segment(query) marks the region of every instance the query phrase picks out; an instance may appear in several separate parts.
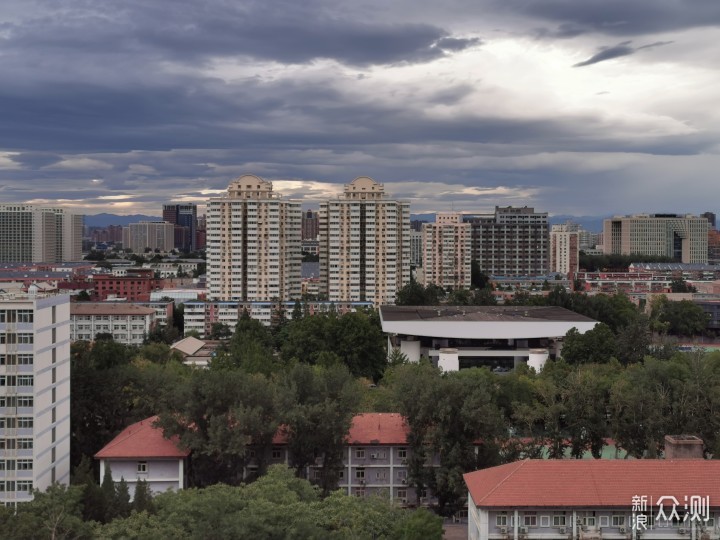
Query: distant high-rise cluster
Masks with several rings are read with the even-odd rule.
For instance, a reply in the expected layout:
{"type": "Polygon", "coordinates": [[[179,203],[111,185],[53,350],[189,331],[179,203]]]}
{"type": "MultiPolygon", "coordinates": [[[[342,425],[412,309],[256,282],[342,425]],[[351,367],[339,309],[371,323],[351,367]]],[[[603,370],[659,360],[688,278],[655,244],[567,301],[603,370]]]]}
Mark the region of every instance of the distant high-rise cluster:
{"type": "Polygon", "coordinates": [[[0,262],[48,262],[77,261],[82,259],[83,215],[75,213],[63,208],[25,204],[0,204],[0,262]]]}
{"type": "Polygon", "coordinates": [[[167,204],[163,206],[162,217],[165,222],[173,223],[174,228],[174,248],[183,251],[193,251],[197,249],[198,240],[197,235],[198,227],[197,206],[192,203],[187,203],[183,204],[167,204]]]}
{"type": "Polygon", "coordinates": [[[164,251],[171,251],[175,245],[175,228],[173,224],[165,221],[155,222],[144,221],[137,223],[132,223],[123,229],[123,247],[137,253],[143,253],[146,249],[164,251]]]}

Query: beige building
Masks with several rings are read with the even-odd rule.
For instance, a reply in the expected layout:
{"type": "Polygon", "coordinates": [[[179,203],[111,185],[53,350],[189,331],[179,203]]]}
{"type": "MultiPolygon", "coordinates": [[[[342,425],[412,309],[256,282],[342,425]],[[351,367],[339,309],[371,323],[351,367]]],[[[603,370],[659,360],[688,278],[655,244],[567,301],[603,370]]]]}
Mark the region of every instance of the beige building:
{"type": "Polygon", "coordinates": [[[708,238],[709,222],[705,217],[690,215],[668,214],[641,214],[629,216],[617,216],[604,220],[603,236],[604,240],[604,253],[628,255],[638,254],[670,257],[683,263],[697,263],[706,264],[708,255],[708,238]]]}
{"type": "Polygon", "coordinates": [[[578,224],[566,223],[567,224],[552,225],[550,235],[550,271],[564,274],[568,274],[577,272],[579,268],[579,256],[580,230],[578,224]]]}
{"type": "Polygon", "coordinates": [[[171,251],[174,247],[174,226],[171,222],[142,222],[130,224],[123,228],[123,247],[131,249],[134,253],[143,253],[147,248],[164,252],[171,251]]]}
{"type": "Polygon", "coordinates": [[[156,310],[152,308],[123,302],[77,302],[70,305],[70,336],[72,341],[82,340],[87,341],[94,341],[99,333],[112,335],[114,341],[127,345],[142,345],[145,339],[150,333],[155,325],[156,310]]]}
{"type": "Polygon", "coordinates": [[[434,284],[449,289],[469,289],[471,284],[472,236],[471,223],[463,223],[462,213],[437,213],[435,223],[424,223],[422,227],[423,262],[423,274],[422,285],[434,284]]]}
{"type": "Polygon", "coordinates": [[[367,177],[358,177],[344,187],[344,197],[321,202],[319,214],[320,228],[320,293],[333,302],[350,302],[367,301],[377,305],[394,303],[397,291],[409,282],[411,250],[410,243],[410,205],[408,201],[393,200],[386,196],[383,185],[367,177]]]}
{"type": "Polygon", "coordinates": [[[78,261],[82,259],[83,215],[74,213],[63,208],[41,206],[25,204],[0,204],[0,262],[51,262],[78,261]]]}
{"type": "Polygon", "coordinates": [[[300,297],[301,281],[301,250],[302,210],[300,201],[284,199],[272,191],[272,183],[253,175],[244,175],[231,182],[226,195],[209,200],[207,216],[207,249],[209,297],[214,300],[251,301],[292,300],[300,297]]]}

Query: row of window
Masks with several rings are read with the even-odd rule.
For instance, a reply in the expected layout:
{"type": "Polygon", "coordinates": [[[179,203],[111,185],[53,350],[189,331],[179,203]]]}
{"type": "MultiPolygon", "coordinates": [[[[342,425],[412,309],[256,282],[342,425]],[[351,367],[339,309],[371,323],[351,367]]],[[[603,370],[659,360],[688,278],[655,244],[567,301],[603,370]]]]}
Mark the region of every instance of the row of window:
{"type": "Polygon", "coordinates": [[[25,310],[21,309],[19,310],[0,310],[0,323],[10,323],[14,322],[23,323],[30,323],[34,322],[34,314],[33,310],[25,310]]]}
{"type": "Polygon", "coordinates": [[[33,428],[34,424],[34,420],[33,417],[0,417],[0,429],[13,429],[15,428],[20,429],[24,429],[33,428]]]}
{"type": "Polygon", "coordinates": [[[0,333],[0,344],[30,344],[34,343],[34,334],[30,333],[0,333]]]}
{"type": "MultiPolygon", "coordinates": [[[[529,512],[525,512],[521,518],[522,525],[526,527],[537,527],[539,522],[539,527],[562,527],[569,526],[570,522],[569,516],[564,514],[544,515],[539,516],[535,513],[529,512]]],[[[626,525],[626,517],[623,515],[613,515],[611,516],[599,516],[599,525],[602,527],[621,527],[626,525]]],[[[507,514],[498,514],[496,517],[496,526],[501,527],[514,526],[514,516],[507,514]]],[[[591,527],[595,527],[598,522],[596,516],[582,516],[578,518],[583,526],[591,527]]]]}
{"type": "Polygon", "coordinates": [[[16,481],[0,481],[0,492],[26,492],[31,493],[33,489],[33,482],[25,480],[20,480],[16,481]]]}
{"type": "Polygon", "coordinates": [[[32,354],[0,354],[0,366],[7,365],[33,365],[34,359],[32,354]]]}
{"type": "Polygon", "coordinates": [[[34,396],[0,396],[0,408],[7,407],[34,407],[34,396]]]}
{"type": "Polygon", "coordinates": [[[22,471],[28,471],[33,470],[33,459],[4,460],[0,460],[0,471],[11,471],[15,470],[22,471]]]}
{"type": "Polygon", "coordinates": [[[32,387],[34,383],[34,375],[0,375],[0,387],[11,386],[23,386],[32,387]]]}
{"type": "Polygon", "coordinates": [[[33,449],[33,438],[0,438],[0,450],[12,450],[16,449],[21,450],[26,450],[33,449]]]}

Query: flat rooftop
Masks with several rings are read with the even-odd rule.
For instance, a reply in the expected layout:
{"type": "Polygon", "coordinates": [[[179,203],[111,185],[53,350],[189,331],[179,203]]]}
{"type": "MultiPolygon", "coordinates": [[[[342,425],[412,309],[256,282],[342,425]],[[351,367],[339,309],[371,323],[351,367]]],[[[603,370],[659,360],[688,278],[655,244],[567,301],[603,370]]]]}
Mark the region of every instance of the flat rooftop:
{"type": "Polygon", "coordinates": [[[382,321],[395,322],[404,321],[408,322],[415,321],[475,322],[582,322],[595,323],[596,321],[590,318],[561,307],[549,306],[380,306],[382,321]]]}

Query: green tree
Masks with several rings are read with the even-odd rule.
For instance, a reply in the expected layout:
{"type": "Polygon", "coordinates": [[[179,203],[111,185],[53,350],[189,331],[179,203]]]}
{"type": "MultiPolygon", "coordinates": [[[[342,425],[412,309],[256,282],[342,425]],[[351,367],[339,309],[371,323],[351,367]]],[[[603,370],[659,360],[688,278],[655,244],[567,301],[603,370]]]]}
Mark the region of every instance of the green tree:
{"type": "Polygon", "coordinates": [[[138,513],[142,512],[154,513],[155,509],[151,491],[146,480],[140,478],[136,483],[132,504],[132,510],[138,513]]]}
{"type": "Polygon", "coordinates": [[[116,485],[115,490],[114,504],[116,516],[120,518],[124,518],[129,516],[132,508],[130,500],[130,495],[128,485],[123,476],[121,479],[116,485]]]}

